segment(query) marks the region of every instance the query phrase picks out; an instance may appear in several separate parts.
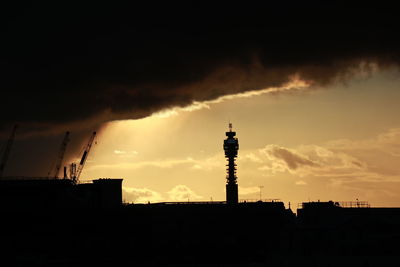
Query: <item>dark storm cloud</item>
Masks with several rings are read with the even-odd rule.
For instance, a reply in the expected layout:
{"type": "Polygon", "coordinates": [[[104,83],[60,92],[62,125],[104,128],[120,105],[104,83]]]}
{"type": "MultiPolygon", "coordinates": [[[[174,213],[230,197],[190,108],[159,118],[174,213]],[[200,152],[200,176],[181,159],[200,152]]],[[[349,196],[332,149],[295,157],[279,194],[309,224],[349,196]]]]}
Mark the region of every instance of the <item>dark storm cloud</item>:
{"type": "Polygon", "coordinates": [[[389,8],[385,9],[360,7],[355,9],[330,5],[284,5],[265,7],[258,6],[216,10],[215,6],[169,9],[160,6],[149,8],[134,6],[84,6],[38,5],[3,8],[2,38],[0,56],[2,99],[0,110],[2,118],[0,128],[8,130],[9,125],[19,121],[29,133],[57,133],[61,131],[90,128],[110,120],[140,118],[167,107],[188,105],[193,101],[210,100],[222,95],[276,86],[286,82],[291,75],[298,74],[303,78],[322,85],[348,75],[350,69],[358,67],[361,61],[375,62],[382,67],[399,64],[399,45],[396,16],[389,8]]]}

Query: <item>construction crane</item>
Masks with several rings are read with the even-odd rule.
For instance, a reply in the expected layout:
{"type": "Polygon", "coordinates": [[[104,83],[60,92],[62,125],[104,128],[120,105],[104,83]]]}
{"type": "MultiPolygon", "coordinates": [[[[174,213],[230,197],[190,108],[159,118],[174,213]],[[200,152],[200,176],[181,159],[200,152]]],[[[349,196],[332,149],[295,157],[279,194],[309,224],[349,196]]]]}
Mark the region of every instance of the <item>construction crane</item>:
{"type": "MultiPolygon", "coordinates": [[[[70,132],[68,130],[65,134],[64,138],[60,147],[58,155],[57,160],[55,167],[54,175],[54,179],[57,179],[61,168],[62,163],[65,153],[67,145],[70,139],[69,140],[69,136],[70,132]]],[[[50,170],[49,175],[50,177],[51,172],[50,170]]]]}
{"type": "Polygon", "coordinates": [[[77,168],[75,163],[71,164],[71,178],[74,184],[78,183],[79,179],[79,178],[81,174],[87,158],[90,151],[96,135],[96,132],[93,132],[86,146],[81,159],[77,168]]]}
{"type": "Polygon", "coordinates": [[[0,178],[3,177],[3,172],[5,168],[7,162],[11,149],[15,136],[18,125],[14,125],[13,129],[9,138],[6,145],[5,149],[0,165],[0,178]]]}

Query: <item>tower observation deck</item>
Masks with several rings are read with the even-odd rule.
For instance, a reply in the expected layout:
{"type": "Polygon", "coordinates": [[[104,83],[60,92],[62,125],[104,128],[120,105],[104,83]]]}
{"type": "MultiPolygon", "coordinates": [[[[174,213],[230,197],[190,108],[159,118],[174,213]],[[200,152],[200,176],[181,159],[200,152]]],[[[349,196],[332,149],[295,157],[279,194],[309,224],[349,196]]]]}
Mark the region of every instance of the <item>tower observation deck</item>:
{"type": "Polygon", "coordinates": [[[225,133],[227,137],[224,141],[223,147],[225,152],[225,156],[228,162],[227,167],[227,171],[226,198],[227,204],[238,204],[238,189],[236,171],[236,166],[235,159],[237,156],[239,147],[238,140],[235,136],[236,136],[236,132],[232,131],[232,125],[233,124],[229,123],[229,131],[225,133]]]}

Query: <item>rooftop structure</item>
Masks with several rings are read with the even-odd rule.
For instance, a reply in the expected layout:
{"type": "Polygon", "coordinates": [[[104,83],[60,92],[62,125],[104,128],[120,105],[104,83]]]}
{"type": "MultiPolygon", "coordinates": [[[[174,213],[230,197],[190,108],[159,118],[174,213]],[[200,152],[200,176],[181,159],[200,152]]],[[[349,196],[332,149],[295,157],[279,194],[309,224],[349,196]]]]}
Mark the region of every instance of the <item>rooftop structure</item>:
{"type": "Polygon", "coordinates": [[[75,184],[71,179],[59,179],[35,177],[4,177],[0,182],[0,208],[11,210],[16,209],[23,209],[72,208],[106,208],[119,207],[122,203],[122,179],[98,179],[85,183],[75,184]]]}

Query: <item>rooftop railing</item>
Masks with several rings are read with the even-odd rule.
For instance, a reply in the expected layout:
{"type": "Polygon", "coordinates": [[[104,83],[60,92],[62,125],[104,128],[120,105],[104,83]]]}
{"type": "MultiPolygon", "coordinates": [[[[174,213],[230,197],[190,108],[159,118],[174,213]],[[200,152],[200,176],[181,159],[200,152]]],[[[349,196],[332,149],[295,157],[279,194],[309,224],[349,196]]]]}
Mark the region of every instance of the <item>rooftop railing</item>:
{"type": "Polygon", "coordinates": [[[256,202],[281,202],[281,200],[279,199],[242,199],[238,201],[241,203],[256,202]]]}
{"type": "Polygon", "coordinates": [[[335,201],[321,202],[320,201],[314,202],[306,202],[300,203],[298,204],[298,208],[304,208],[308,206],[310,207],[313,206],[329,206],[333,207],[350,208],[370,208],[370,204],[366,201],[361,201],[358,200],[354,201],[341,201],[333,202],[335,201]]]}

